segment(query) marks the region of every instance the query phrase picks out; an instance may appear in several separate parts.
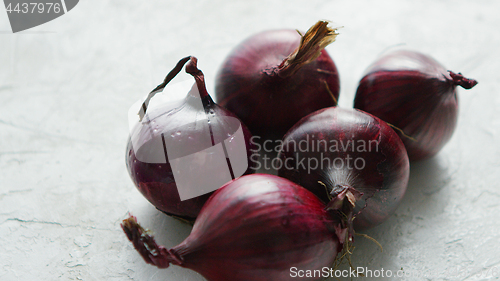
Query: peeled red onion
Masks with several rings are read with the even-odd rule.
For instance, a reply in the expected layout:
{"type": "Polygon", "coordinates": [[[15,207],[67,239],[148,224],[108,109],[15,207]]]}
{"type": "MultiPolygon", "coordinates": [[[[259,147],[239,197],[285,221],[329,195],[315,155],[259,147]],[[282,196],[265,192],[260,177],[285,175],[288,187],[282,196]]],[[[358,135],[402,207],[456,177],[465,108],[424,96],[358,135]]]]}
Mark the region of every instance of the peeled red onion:
{"type": "Polygon", "coordinates": [[[476,80],[466,78],[462,75],[447,70],[433,58],[414,51],[400,50],[388,54],[380,58],[369,67],[359,84],[354,102],[354,107],[370,113],[395,126],[400,133],[407,150],[410,160],[419,160],[431,157],[438,153],[450,139],[456,127],[458,111],[457,85],[469,90],[477,84],[476,80]]]}
{"type": "Polygon", "coordinates": [[[321,108],[337,105],[340,87],[338,71],[333,61],[324,48],[329,44],[334,41],[337,35],[334,28],[327,27],[328,22],[319,21],[302,36],[295,30],[275,30],[262,32],[250,37],[238,45],[225,60],[217,75],[215,87],[216,99],[219,104],[237,115],[248,127],[253,135],[266,136],[280,137],[301,118],[310,113],[321,108]]]}
{"type": "MultiPolygon", "coordinates": [[[[171,264],[178,265],[196,271],[211,281],[270,280],[296,280],[291,275],[291,268],[312,271],[331,267],[343,247],[345,230],[341,229],[337,218],[325,210],[325,205],[313,194],[300,186],[290,181],[273,175],[255,174],[241,177],[223,186],[213,194],[204,206],[194,224],[191,234],[180,244],[170,249],[157,245],[153,237],[142,228],[133,217],[123,220],[122,227],[128,238],[147,263],[166,269],[171,264]]],[[[299,280],[322,280],[321,276],[301,278],[299,280]]]]}
{"type": "Polygon", "coordinates": [[[409,161],[404,145],[392,128],[383,121],[376,117],[358,110],[332,107],[317,111],[303,118],[285,135],[279,156],[281,167],[278,172],[279,176],[285,177],[311,191],[327,204],[327,208],[340,212],[345,218],[345,223],[350,229],[353,225],[358,230],[370,228],[383,222],[392,214],[398,206],[405,193],[409,177],[409,161]]]}
{"type": "Polygon", "coordinates": [[[134,183],[141,193],[156,207],[167,214],[190,220],[196,217],[213,190],[203,190],[208,184],[199,184],[200,180],[215,182],[220,182],[217,188],[242,174],[253,172],[252,164],[249,159],[251,146],[250,140],[251,135],[247,128],[239,121],[235,115],[214,103],[210,96],[206,91],[203,74],[197,67],[197,60],[193,57],[185,57],[177,65],[167,76],[164,82],[153,90],[143,104],[139,113],[140,119],[130,132],[127,148],[126,162],[128,171],[134,183]],[[176,103],[168,102],[162,103],[153,109],[147,107],[151,98],[165,87],[180,71],[187,61],[186,71],[194,77],[196,82],[192,89],[184,99],[176,103]],[[175,178],[180,172],[183,179],[198,179],[198,182],[192,183],[186,188],[203,195],[184,200],[181,199],[181,192],[187,192],[181,189],[175,178]],[[212,151],[199,155],[200,150],[207,151],[213,148],[217,148],[222,145],[226,158],[216,159],[218,155],[212,151]],[[238,165],[228,158],[228,155],[236,155],[241,158],[249,157],[243,161],[246,166],[238,165]],[[218,169],[214,160],[230,165],[229,171],[218,169]],[[182,157],[190,157],[198,153],[198,156],[190,158],[191,162],[181,163],[182,157]],[[230,145],[234,139],[240,141],[240,146],[230,145]],[[174,170],[173,165],[174,159],[176,167],[181,167],[174,170]]]}

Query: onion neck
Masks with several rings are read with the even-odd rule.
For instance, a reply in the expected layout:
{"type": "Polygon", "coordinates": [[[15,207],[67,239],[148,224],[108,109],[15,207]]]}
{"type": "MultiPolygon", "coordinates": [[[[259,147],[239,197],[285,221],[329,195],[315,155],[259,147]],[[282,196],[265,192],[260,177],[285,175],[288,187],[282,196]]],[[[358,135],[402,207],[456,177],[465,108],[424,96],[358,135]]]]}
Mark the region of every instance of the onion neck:
{"type": "Polygon", "coordinates": [[[188,56],[180,60],[174,68],[168,73],[163,82],[150,92],[148,96],[143,103],[138,113],[140,122],[145,115],[150,101],[156,93],[161,92],[167,85],[182,69],[185,64],[189,61],[189,62],[186,66],[186,72],[194,77],[201,98],[204,99],[208,98],[208,103],[213,103],[207,91],[205,83],[204,76],[203,72],[197,68],[197,58],[192,56],[188,56]]]}
{"type": "Polygon", "coordinates": [[[170,264],[178,265],[182,266],[183,262],[182,258],[171,250],[169,250],[162,246],[158,246],[153,236],[139,224],[134,216],[131,216],[127,219],[123,220],[121,226],[128,238],[133,244],[135,249],[141,254],[146,263],[151,264],[159,268],[168,268],[170,264]]]}
{"type": "Polygon", "coordinates": [[[328,21],[319,21],[303,35],[301,35],[301,39],[299,47],[282,62],[278,67],[277,72],[278,76],[283,78],[291,76],[299,70],[303,66],[313,61],[320,56],[322,50],[331,43],[335,41],[337,35],[336,30],[339,28],[334,28],[328,27],[328,21]]]}
{"type": "Polygon", "coordinates": [[[142,120],[145,115],[150,101],[154,96],[156,93],[161,92],[172,79],[181,71],[183,67],[186,63],[188,61],[193,57],[189,56],[180,60],[172,70],[168,73],[163,82],[150,92],[148,96],[143,103],[138,113],[139,117],[139,121],[143,121],[142,120]]]}
{"type": "Polygon", "coordinates": [[[186,72],[194,77],[197,86],[200,94],[201,99],[208,97],[209,97],[209,95],[207,91],[203,72],[197,68],[197,58],[192,56],[190,61],[186,66],[186,72]]]}
{"type": "Polygon", "coordinates": [[[465,77],[460,73],[457,74],[451,71],[448,71],[454,85],[459,86],[460,86],[465,89],[470,89],[474,87],[478,82],[477,81],[473,79],[469,79],[465,77]]]}
{"type": "Polygon", "coordinates": [[[357,201],[361,199],[362,193],[358,191],[350,185],[342,184],[336,184],[333,188],[329,195],[330,200],[326,207],[327,210],[336,211],[340,213],[342,217],[341,228],[347,230],[347,233],[346,233],[348,241],[352,241],[354,233],[353,227],[354,211],[355,206],[357,201]]]}

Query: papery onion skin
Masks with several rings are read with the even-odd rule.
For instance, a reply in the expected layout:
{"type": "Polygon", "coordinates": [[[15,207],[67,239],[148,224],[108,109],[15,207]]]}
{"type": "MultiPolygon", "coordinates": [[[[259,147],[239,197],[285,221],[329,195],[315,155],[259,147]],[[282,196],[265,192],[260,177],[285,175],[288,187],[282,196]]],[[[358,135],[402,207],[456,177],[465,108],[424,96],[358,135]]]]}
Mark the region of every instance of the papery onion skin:
{"type": "MultiPolygon", "coordinates": [[[[288,180],[273,175],[253,174],[238,178],[217,190],[206,203],[195,222],[191,234],[181,243],[169,250],[155,243],[153,237],[144,232],[133,217],[123,221],[122,228],[146,262],[161,268],[165,268],[172,264],[188,268],[198,272],[211,281],[230,281],[295,280],[290,273],[290,267],[296,267],[303,270],[321,270],[332,265],[343,246],[338,237],[338,219],[325,210],[325,205],[312,193],[288,180]]],[[[317,278],[297,278],[301,280],[322,280],[317,278]]]]}
{"type": "MultiPolygon", "coordinates": [[[[332,59],[322,47],[318,57],[310,62],[302,64],[295,63],[295,67],[285,69],[287,59],[300,45],[301,37],[297,31],[288,29],[266,31],[253,35],[235,47],[225,60],[220,68],[216,78],[215,91],[215,98],[219,104],[237,115],[248,127],[254,135],[275,137],[279,138],[301,118],[310,113],[321,108],[336,105],[339,97],[340,85],[338,71],[332,59]]],[[[336,33],[331,29],[328,36],[335,38],[336,33]]],[[[326,28],[327,23],[323,22],[322,28],[326,28]]],[[[313,50],[319,51],[317,45],[313,50]]]]}
{"type": "MultiPolygon", "coordinates": [[[[207,133],[194,126],[184,126],[191,121],[196,120],[197,116],[207,114],[212,121],[211,126],[214,139],[225,139],[227,136],[224,128],[231,126],[226,121],[230,118],[237,118],[234,114],[214,103],[211,97],[206,91],[203,80],[199,82],[199,78],[204,79],[201,72],[195,76],[203,105],[206,112],[199,112],[190,106],[190,100],[194,97],[187,96],[184,105],[174,113],[170,112],[165,112],[160,109],[155,112],[148,112],[148,119],[141,122],[150,122],[154,131],[144,127],[136,127],[131,131],[131,135],[138,136],[143,144],[140,149],[149,149],[151,154],[164,153],[163,149],[148,144],[161,137],[162,132],[176,131],[175,135],[166,134],[165,137],[177,138],[182,137],[184,147],[200,147],[201,134],[207,133]]],[[[126,151],[126,165],[130,176],[135,185],[145,198],[161,211],[167,214],[190,221],[194,220],[212,193],[208,193],[197,197],[181,201],[170,163],[168,157],[165,163],[148,163],[140,161],[136,155],[129,136],[126,151]]],[[[252,136],[244,124],[241,124],[246,146],[247,156],[251,155],[252,144],[250,140],[252,136]]],[[[248,168],[245,174],[253,173],[252,162],[248,160],[248,168]]],[[[187,67],[196,67],[196,58],[192,57],[187,67]]],[[[205,165],[211,165],[208,161],[205,165]]]]}
{"type": "MultiPolygon", "coordinates": [[[[404,146],[399,137],[390,126],[378,118],[358,110],[332,107],[317,111],[303,118],[285,135],[279,157],[284,165],[278,170],[278,175],[287,178],[311,191],[330,207],[344,212],[347,218],[350,211],[354,217],[353,225],[356,230],[364,230],[380,224],[393,214],[404,196],[409,178],[409,160],[404,146]],[[347,194],[346,200],[350,196],[355,203],[353,210],[347,210],[341,204],[347,194]]],[[[347,221],[348,226],[352,222],[347,221]]]]}
{"type": "MultiPolygon", "coordinates": [[[[129,139],[126,150],[127,152],[126,163],[127,169],[135,185],[148,201],[161,211],[174,216],[190,221],[196,218],[206,200],[210,197],[211,193],[199,196],[194,198],[181,201],[168,158],[166,163],[159,164],[155,163],[147,163],[139,161],[136,156],[129,139]]],[[[154,119],[159,127],[170,128],[176,128],[174,120],[163,115],[154,119]]],[[[214,115],[221,117],[230,117],[237,118],[236,116],[218,105],[214,104],[211,108],[214,115]]],[[[251,134],[247,128],[243,126],[243,131],[247,148],[247,155],[251,156],[251,134]]],[[[187,132],[181,131],[181,134],[189,133],[193,136],[190,143],[186,143],[186,145],[196,147],[198,146],[196,132],[187,132]]],[[[245,174],[253,173],[252,165],[255,165],[249,160],[249,167],[245,174]]]]}
{"type": "Polygon", "coordinates": [[[456,126],[458,117],[458,107],[457,86],[461,86],[468,90],[476,85],[477,81],[463,77],[460,73],[456,74],[447,70],[439,63],[429,56],[418,52],[406,50],[400,50],[388,54],[380,58],[367,69],[366,74],[359,83],[354,102],[354,107],[370,113],[393,125],[400,130],[400,134],[405,145],[411,162],[429,158],[437,154],[451,138],[456,126]]]}

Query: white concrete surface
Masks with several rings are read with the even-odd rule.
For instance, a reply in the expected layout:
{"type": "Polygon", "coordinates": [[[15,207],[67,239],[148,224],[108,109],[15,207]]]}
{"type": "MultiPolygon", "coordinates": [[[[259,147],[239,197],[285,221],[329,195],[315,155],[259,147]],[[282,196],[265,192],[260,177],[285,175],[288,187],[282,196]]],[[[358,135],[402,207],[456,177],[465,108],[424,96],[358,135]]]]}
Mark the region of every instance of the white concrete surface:
{"type": "MultiPolygon", "coordinates": [[[[411,277],[406,280],[496,280],[500,274],[500,117],[500,85],[498,48],[500,44],[500,2],[495,0],[351,1],[222,1],[95,1],[82,1],[69,13],[51,22],[17,34],[12,34],[6,13],[0,7],[0,280],[204,280],[201,276],[189,270],[177,267],[161,270],[145,264],[122,233],[119,224],[129,211],[138,217],[141,223],[155,231],[159,242],[172,247],[189,235],[190,227],[160,213],[143,198],[133,185],[125,169],[125,146],[128,132],[127,113],[129,106],[156,86],[181,56],[192,55],[199,57],[199,67],[206,73],[209,91],[213,89],[213,80],[219,65],[233,46],[252,33],[271,28],[291,28],[306,29],[319,19],[328,19],[344,27],[336,42],[327,48],[337,64],[341,79],[340,106],[351,107],[357,83],[366,67],[386,48],[401,44],[431,55],[448,68],[479,80],[478,86],[470,91],[460,90],[460,115],[457,129],[451,141],[439,155],[430,160],[412,165],[411,178],[406,197],[394,216],[381,226],[366,232],[383,246],[383,252],[371,241],[358,237],[352,261],[354,265],[374,270],[402,270],[406,273],[442,273],[436,277],[423,278],[411,277]]],[[[352,280],[404,280],[400,278],[355,278],[352,280]]]]}

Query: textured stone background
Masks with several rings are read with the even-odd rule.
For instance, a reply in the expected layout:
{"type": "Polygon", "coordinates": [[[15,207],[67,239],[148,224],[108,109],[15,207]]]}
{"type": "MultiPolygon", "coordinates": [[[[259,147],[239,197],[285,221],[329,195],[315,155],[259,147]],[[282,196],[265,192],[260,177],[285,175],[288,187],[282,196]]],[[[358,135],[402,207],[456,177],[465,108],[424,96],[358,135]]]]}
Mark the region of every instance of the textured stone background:
{"type": "Polygon", "coordinates": [[[0,7],[0,280],[204,280],[200,275],[179,267],[159,270],[145,264],[126,239],[119,226],[120,221],[131,212],[156,233],[159,241],[167,246],[175,246],[189,234],[190,227],[159,213],[135,189],[125,169],[125,146],[128,134],[127,113],[129,106],[157,85],[180,58],[187,55],[199,57],[199,67],[206,73],[209,91],[213,89],[213,79],[219,65],[231,48],[250,34],[269,28],[296,28],[305,30],[319,19],[328,19],[344,27],[336,42],[327,48],[337,64],[341,78],[340,106],[351,107],[357,83],[368,65],[384,50],[402,44],[431,55],[448,68],[477,79],[480,85],[470,91],[460,90],[460,115],[457,129],[451,141],[439,155],[430,160],[411,165],[411,178],[406,197],[394,216],[381,226],[366,232],[384,246],[383,252],[371,241],[358,237],[352,260],[355,266],[407,272],[464,272],[461,276],[443,275],[431,278],[408,278],[408,280],[491,280],[500,274],[500,186],[500,119],[497,112],[500,107],[499,83],[500,1],[430,1],[297,1],[144,1],[123,0],[119,1],[82,1],[67,14],[51,22],[17,34],[12,34],[6,13],[0,7]]]}

